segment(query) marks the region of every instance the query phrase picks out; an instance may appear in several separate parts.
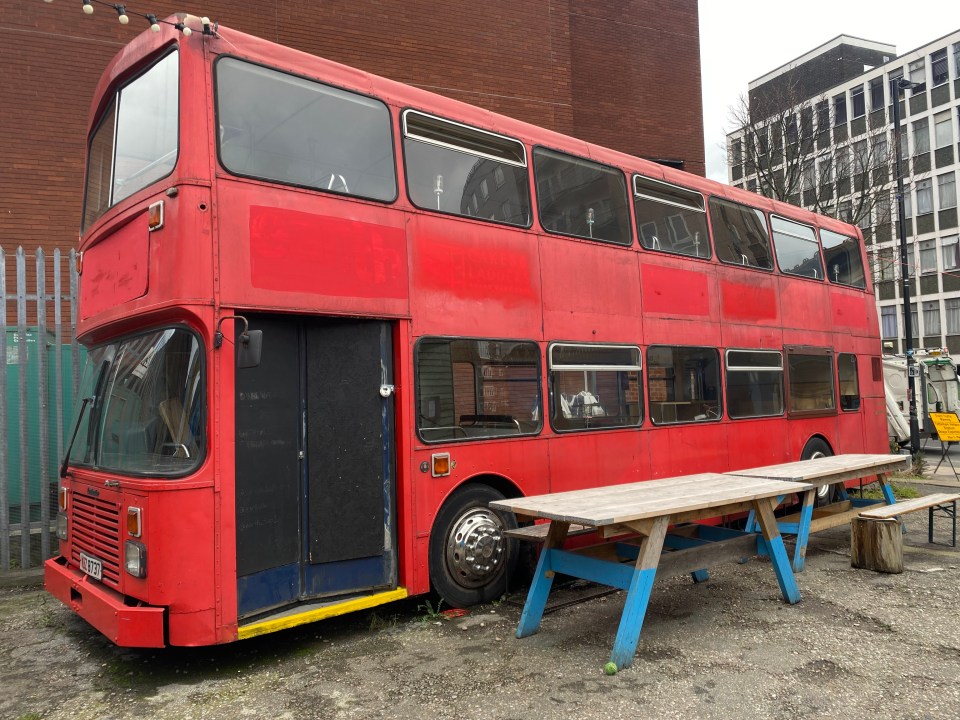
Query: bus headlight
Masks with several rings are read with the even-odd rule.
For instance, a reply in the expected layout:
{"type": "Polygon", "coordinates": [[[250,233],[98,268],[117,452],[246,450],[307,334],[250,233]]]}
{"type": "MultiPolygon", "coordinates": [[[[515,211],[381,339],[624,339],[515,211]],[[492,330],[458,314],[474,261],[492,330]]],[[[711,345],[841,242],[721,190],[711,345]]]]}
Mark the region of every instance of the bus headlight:
{"type": "Polygon", "coordinates": [[[65,512],[59,512],[56,517],[56,535],[59,540],[67,541],[68,537],[68,518],[65,512]]]}
{"type": "Polygon", "coordinates": [[[124,547],[125,565],[125,569],[127,573],[136,578],[144,578],[146,575],[146,549],[144,545],[138,541],[127,540],[124,547]]]}

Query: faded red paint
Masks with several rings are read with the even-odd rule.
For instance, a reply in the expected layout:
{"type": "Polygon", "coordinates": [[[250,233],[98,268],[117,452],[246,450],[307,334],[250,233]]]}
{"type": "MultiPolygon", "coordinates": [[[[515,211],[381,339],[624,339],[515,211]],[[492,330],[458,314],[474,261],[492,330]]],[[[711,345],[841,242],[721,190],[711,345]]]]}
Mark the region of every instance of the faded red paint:
{"type": "Polygon", "coordinates": [[[272,291],[369,298],[403,298],[407,296],[405,244],[403,232],[398,229],[355,220],[278,208],[254,206],[250,208],[249,235],[250,250],[249,283],[254,287],[272,291]]]}

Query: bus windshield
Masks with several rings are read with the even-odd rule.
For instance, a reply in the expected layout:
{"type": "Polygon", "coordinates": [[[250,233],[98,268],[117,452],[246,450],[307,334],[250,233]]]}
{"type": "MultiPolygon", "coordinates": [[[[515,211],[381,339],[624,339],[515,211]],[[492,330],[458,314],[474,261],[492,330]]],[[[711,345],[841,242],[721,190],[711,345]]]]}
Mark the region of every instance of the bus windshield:
{"type": "Polygon", "coordinates": [[[178,148],[178,52],[171,52],[146,71],[118,90],[114,95],[91,137],[88,154],[83,221],[84,231],[112,205],[170,174],[176,163],[178,148]]]}
{"type": "Polygon", "coordinates": [[[79,426],[71,463],[137,475],[162,476],[181,476],[198,467],[205,450],[205,413],[202,353],[198,338],[187,330],[170,328],[140,335],[91,349],[81,384],[81,395],[92,398],[92,406],[78,417],[79,426]]]}

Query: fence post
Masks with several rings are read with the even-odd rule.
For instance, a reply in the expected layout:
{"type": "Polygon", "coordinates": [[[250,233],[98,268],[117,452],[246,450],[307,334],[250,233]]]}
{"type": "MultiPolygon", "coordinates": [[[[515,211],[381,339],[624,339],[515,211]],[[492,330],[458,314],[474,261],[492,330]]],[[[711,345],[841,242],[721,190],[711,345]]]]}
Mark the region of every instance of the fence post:
{"type": "MultiPolygon", "coordinates": [[[[40,565],[50,554],[50,499],[49,438],[48,351],[46,309],[47,300],[46,289],[46,257],[42,248],[36,248],[36,285],[37,345],[39,354],[37,366],[39,374],[38,392],[39,396],[39,434],[40,506],[40,540],[41,554],[40,565]]],[[[27,548],[32,544],[32,534],[27,548]]],[[[28,533],[31,525],[27,524],[28,533]]]]}
{"type": "Polygon", "coordinates": [[[7,323],[6,260],[4,250],[0,246],[0,304],[0,329],[4,342],[4,354],[0,367],[0,571],[7,571],[10,567],[9,481],[7,460],[8,454],[7,411],[7,349],[6,345],[7,323]]]}
{"type": "Polygon", "coordinates": [[[26,371],[28,360],[26,321],[27,297],[25,253],[21,245],[17,250],[16,261],[17,283],[17,340],[18,370],[17,374],[18,388],[20,471],[20,485],[21,497],[19,518],[20,534],[20,568],[24,569],[30,566],[30,549],[29,518],[30,512],[28,447],[29,417],[26,371]]]}

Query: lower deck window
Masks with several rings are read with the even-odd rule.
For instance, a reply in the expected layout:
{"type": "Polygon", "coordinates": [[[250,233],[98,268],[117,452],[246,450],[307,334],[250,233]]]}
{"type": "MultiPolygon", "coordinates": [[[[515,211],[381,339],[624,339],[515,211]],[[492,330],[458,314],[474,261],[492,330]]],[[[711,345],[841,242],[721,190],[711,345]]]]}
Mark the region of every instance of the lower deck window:
{"type": "Polygon", "coordinates": [[[726,354],[726,405],[729,418],[748,418],[783,415],[784,410],[783,381],[783,368],[782,353],[773,351],[747,350],[728,350],[726,354]]]}
{"type": "Polygon", "coordinates": [[[543,427],[540,397],[540,353],[536,343],[519,341],[451,338],[424,338],[418,343],[416,365],[418,405],[417,427],[420,438],[426,442],[535,434],[543,427]]]}
{"type": "Polygon", "coordinates": [[[549,353],[551,392],[551,426],[559,431],[639,426],[642,421],[641,358],[638,347],[556,344],[551,346],[549,353]]]}
{"type": "Polygon", "coordinates": [[[835,392],[833,382],[833,357],[829,350],[805,349],[801,351],[788,351],[789,389],[789,408],[791,413],[815,413],[836,412],[835,392]]]}
{"type": "Polygon", "coordinates": [[[702,422],[720,419],[721,413],[719,352],[714,348],[696,347],[653,346],[647,350],[648,388],[651,420],[656,424],[665,424],[685,422],[702,422]]]}
{"type": "Polygon", "coordinates": [[[860,406],[860,401],[857,359],[855,354],[840,353],[838,357],[838,372],[840,396],[840,409],[847,411],[858,410],[860,406]]]}

